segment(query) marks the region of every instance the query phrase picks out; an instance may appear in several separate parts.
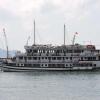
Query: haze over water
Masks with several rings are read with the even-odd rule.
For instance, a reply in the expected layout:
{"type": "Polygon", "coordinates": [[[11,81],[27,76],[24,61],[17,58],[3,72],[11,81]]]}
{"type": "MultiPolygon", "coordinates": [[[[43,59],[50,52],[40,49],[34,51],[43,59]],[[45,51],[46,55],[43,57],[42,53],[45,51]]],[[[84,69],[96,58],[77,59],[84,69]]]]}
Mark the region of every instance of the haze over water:
{"type": "Polygon", "coordinates": [[[25,72],[16,73],[18,72],[10,72],[12,73],[6,72],[0,72],[0,100],[100,100],[100,73],[99,71],[97,72],[34,72],[28,73],[30,72],[23,73],[25,72]]]}

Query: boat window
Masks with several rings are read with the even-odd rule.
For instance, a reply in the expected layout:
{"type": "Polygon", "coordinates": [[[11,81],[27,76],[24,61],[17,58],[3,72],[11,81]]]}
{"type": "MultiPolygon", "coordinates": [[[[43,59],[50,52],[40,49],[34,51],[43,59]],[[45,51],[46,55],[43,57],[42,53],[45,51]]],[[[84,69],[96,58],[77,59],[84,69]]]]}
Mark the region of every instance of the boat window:
{"type": "Polygon", "coordinates": [[[40,60],[40,56],[38,59],[40,60]]]}
{"type": "Polygon", "coordinates": [[[44,58],[47,59],[47,57],[44,58]]]}
{"type": "Polygon", "coordinates": [[[37,53],[39,51],[37,50],[33,50],[33,53],[37,53]]]}
{"type": "Polygon", "coordinates": [[[68,64],[65,65],[68,66],[68,64]]]}
{"type": "Polygon", "coordinates": [[[33,51],[31,50],[26,51],[29,53],[30,53],[33,51]]]}
{"type": "Polygon", "coordinates": [[[45,50],[43,50],[43,53],[45,53],[45,50]]]}
{"type": "Polygon", "coordinates": [[[24,59],[22,58],[24,57],[19,57],[20,60],[24,59]]]}
{"type": "Polygon", "coordinates": [[[72,64],[69,65],[72,66],[72,64]]]}
{"type": "Polygon", "coordinates": [[[70,57],[70,60],[72,60],[72,57],[70,57]]]}
{"type": "Polygon", "coordinates": [[[96,57],[93,57],[93,60],[96,60],[96,57]]]}
{"type": "Polygon", "coordinates": [[[69,50],[69,53],[72,53],[72,50],[69,50]]]}
{"type": "Polygon", "coordinates": [[[92,66],[92,64],[89,65],[92,66]]]}
{"type": "Polygon", "coordinates": [[[49,60],[51,60],[51,57],[48,57],[49,60]]]}
{"type": "Polygon", "coordinates": [[[81,50],[74,50],[74,53],[81,53],[81,50]]]}
{"type": "Polygon", "coordinates": [[[28,56],[28,60],[31,60],[33,58],[29,57],[28,56]]]}
{"type": "Polygon", "coordinates": [[[61,60],[61,57],[57,57],[57,60],[61,60]]]}
{"type": "Polygon", "coordinates": [[[85,57],[85,60],[87,60],[87,57],[85,57]]]}
{"type": "Polygon", "coordinates": [[[54,50],[51,51],[54,53],[54,50]]]}
{"type": "Polygon", "coordinates": [[[44,59],[44,57],[41,58],[44,59]]]}
{"type": "Polygon", "coordinates": [[[99,55],[98,60],[100,60],[100,56],[99,55]]]}
{"type": "Polygon", "coordinates": [[[39,53],[41,53],[41,50],[39,50],[39,53]]]}
{"type": "Polygon", "coordinates": [[[65,58],[68,59],[68,57],[65,58]]]}
{"type": "Polygon", "coordinates": [[[83,60],[83,57],[81,57],[81,60],[83,60]]]}
{"type": "Polygon", "coordinates": [[[96,64],[93,65],[96,66],[96,64]]]}
{"type": "Polygon", "coordinates": [[[52,60],[56,60],[56,57],[52,57],[52,60]]]}
{"type": "Polygon", "coordinates": [[[21,66],[24,66],[24,64],[21,64],[21,66]]]}
{"type": "Polygon", "coordinates": [[[37,60],[37,57],[33,57],[33,60],[37,60]]]}
{"type": "Polygon", "coordinates": [[[29,64],[27,65],[32,66],[32,64],[29,64]]]}
{"type": "Polygon", "coordinates": [[[80,51],[83,52],[84,52],[84,50],[80,51]]]}
{"type": "Polygon", "coordinates": [[[44,65],[47,66],[47,64],[44,65]]]}

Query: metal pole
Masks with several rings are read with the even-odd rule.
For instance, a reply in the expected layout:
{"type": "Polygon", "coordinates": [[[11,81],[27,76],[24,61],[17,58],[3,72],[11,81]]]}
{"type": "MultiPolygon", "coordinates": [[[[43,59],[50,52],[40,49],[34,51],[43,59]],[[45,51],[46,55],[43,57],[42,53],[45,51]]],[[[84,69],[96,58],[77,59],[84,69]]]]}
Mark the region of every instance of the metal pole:
{"type": "Polygon", "coordinates": [[[34,46],[35,44],[35,19],[34,21],[34,46]]]}
{"type": "Polygon", "coordinates": [[[66,27],[64,23],[64,25],[64,46],[65,44],[65,29],[66,27]]]}

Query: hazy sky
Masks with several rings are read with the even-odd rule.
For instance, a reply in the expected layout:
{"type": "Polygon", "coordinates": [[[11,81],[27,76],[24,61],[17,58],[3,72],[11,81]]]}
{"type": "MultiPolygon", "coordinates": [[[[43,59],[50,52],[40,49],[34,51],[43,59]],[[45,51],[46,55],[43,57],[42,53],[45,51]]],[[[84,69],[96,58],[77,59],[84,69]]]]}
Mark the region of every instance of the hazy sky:
{"type": "Polygon", "coordinates": [[[83,44],[94,44],[98,47],[100,47],[100,0],[0,0],[0,44],[1,48],[5,48],[3,36],[2,29],[5,28],[7,36],[9,47],[9,49],[14,50],[12,49],[22,50],[23,52],[24,48],[25,43],[26,44],[28,36],[32,37],[31,38],[29,42],[29,43],[31,46],[34,40],[33,34],[34,30],[34,26],[33,23],[35,18],[36,24],[36,43],[40,44],[48,44],[59,45],[63,44],[63,30],[64,22],[66,25],[66,44],[70,44],[72,40],[72,38],[75,32],[77,32],[79,33],[76,38],[76,42],[83,44]]]}

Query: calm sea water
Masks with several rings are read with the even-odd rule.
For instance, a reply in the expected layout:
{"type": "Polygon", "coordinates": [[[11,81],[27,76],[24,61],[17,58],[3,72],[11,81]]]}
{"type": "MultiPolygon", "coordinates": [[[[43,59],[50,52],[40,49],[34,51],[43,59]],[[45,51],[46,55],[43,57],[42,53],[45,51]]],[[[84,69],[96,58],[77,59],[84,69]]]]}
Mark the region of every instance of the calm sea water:
{"type": "Polygon", "coordinates": [[[29,72],[0,72],[0,100],[100,100],[100,71],[96,72],[29,72]]]}

